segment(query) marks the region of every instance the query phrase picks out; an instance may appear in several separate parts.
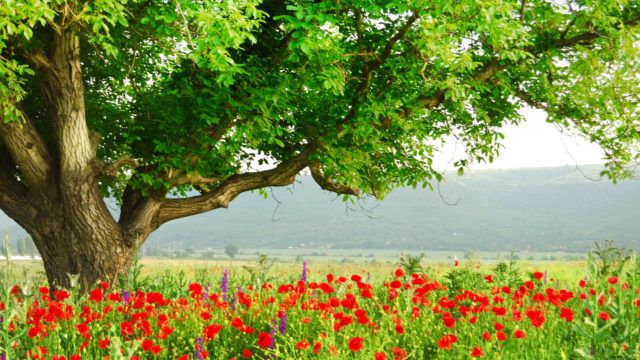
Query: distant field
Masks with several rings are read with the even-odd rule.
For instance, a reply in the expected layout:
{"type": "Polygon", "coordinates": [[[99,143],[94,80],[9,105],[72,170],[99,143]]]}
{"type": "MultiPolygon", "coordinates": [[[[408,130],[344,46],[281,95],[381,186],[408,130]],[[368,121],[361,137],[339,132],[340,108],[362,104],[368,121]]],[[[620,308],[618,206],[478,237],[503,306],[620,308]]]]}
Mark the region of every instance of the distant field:
{"type": "MultiPolygon", "coordinates": [[[[303,260],[307,262],[312,273],[370,273],[377,276],[386,277],[398,267],[400,254],[420,255],[420,252],[400,252],[381,250],[357,249],[344,250],[324,249],[245,249],[232,260],[220,249],[214,259],[191,258],[169,259],[165,258],[145,257],[139,261],[141,276],[154,276],[169,273],[201,274],[208,273],[218,277],[225,269],[240,276],[247,273],[246,267],[252,267],[256,265],[258,254],[265,254],[273,265],[270,271],[273,276],[293,276],[301,270],[303,260]]],[[[585,258],[585,254],[549,253],[518,254],[516,263],[522,275],[535,271],[548,271],[550,277],[565,282],[573,282],[584,277],[586,273],[586,260],[561,260],[569,258],[585,258]],[[548,256],[555,256],[553,261],[545,260],[548,256]]],[[[469,267],[482,272],[489,272],[499,261],[508,261],[509,253],[500,253],[480,252],[473,255],[471,259],[464,259],[464,252],[433,251],[425,254],[422,264],[425,268],[437,274],[452,269],[455,259],[459,259],[460,267],[469,267]]],[[[44,283],[46,279],[41,260],[21,260],[12,262],[13,272],[19,281],[27,280],[32,283],[44,283]]],[[[0,272],[6,267],[6,261],[2,260],[0,264],[0,272]]]]}
{"type": "MultiPolygon", "coordinates": [[[[468,252],[463,250],[457,251],[430,251],[383,249],[364,249],[360,248],[352,249],[310,248],[240,248],[236,259],[246,260],[255,258],[257,254],[266,253],[270,258],[280,261],[297,261],[313,259],[337,262],[395,262],[401,254],[419,255],[424,252],[426,261],[435,262],[446,262],[455,259],[463,260],[468,257],[475,261],[489,262],[502,260],[510,257],[510,252],[492,252],[488,251],[468,252]]],[[[535,252],[522,251],[514,253],[515,259],[533,261],[582,260],[586,258],[585,253],[559,252],[535,252]]],[[[194,252],[175,250],[176,258],[200,258],[216,260],[224,260],[228,258],[223,249],[209,249],[194,252]]]]}

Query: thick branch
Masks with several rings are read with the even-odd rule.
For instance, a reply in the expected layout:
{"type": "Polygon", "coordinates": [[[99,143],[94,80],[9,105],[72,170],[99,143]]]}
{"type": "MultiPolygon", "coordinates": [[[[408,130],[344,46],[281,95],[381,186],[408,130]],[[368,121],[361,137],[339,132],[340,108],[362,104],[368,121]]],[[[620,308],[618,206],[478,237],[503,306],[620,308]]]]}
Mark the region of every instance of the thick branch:
{"type": "Polygon", "coordinates": [[[194,185],[192,186],[215,184],[220,182],[224,179],[218,178],[204,177],[197,173],[191,173],[187,174],[174,176],[168,179],[171,186],[173,187],[183,185],[194,185]]]}
{"type": "Polygon", "coordinates": [[[50,66],[51,71],[40,71],[45,80],[42,88],[45,100],[51,109],[52,122],[55,128],[60,154],[60,169],[62,177],[87,176],[86,171],[93,167],[96,155],[96,148],[87,125],[85,113],[84,89],[80,57],[80,47],[79,38],[72,28],[68,28],[63,32],[54,34],[49,57],[41,60],[42,55],[32,54],[30,61],[43,64],[43,70],[50,66]],[[51,64],[46,65],[46,60],[51,64]]]}
{"type": "Polygon", "coordinates": [[[0,159],[0,208],[10,217],[18,222],[23,227],[33,220],[36,213],[35,209],[31,205],[27,198],[28,194],[28,189],[21,183],[17,179],[15,175],[15,169],[12,165],[7,163],[4,159],[0,159]]]}
{"type": "Polygon", "coordinates": [[[27,185],[35,189],[41,189],[50,186],[49,180],[52,178],[54,162],[44,142],[36,130],[33,124],[26,113],[22,112],[24,120],[23,122],[13,122],[4,123],[3,115],[4,111],[0,107],[0,135],[12,158],[15,163],[20,169],[22,175],[27,185]]]}
{"type": "Polygon", "coordinates": [[[175,219],[205,212],[222,207],[228,207],[229,202],[242,193],[248,191],[266,187],[277,186],[284,186],[292,184],[295,180],[296,175],[309,165],[309,156],[314,149],[313,145],[302,152],[272,169],[263,171],[242,174],[231,176],[219,186],[211,191],[202,195],[184,199],[165,199],[162,203],[159,215],[159,220],[160,224],[175,219]]]}
{"type": "Polygon", "coordinates": [[[134,159],[129,156],[125,155],[112,162],[100,163],[98,171],[99,174],[111,177],[117,176],[121,169],[125,166],[129,166],[135,168],[139,166],[138,161],[134,159]]]}
{"type": "Polygon", "coordinates": [[[127,187],[124,191],[119,222],[129,246],[139,246],[147,237],[151,232],[158,228],[161,224],[158,219],[159,210],[162,202],[152,196],[143,196],[140,191],[127,187]]]}
{"type": "Polygon", "coordinates": [[[313,178],[320,187],[325,190],[340,194],[351,195],[358,197],[360,196],[360,189],[354,188],[337,183],[330,178],[324,176],[320,168],[319,164],[314,162],[309,165],[310,172],[313,178]]]}

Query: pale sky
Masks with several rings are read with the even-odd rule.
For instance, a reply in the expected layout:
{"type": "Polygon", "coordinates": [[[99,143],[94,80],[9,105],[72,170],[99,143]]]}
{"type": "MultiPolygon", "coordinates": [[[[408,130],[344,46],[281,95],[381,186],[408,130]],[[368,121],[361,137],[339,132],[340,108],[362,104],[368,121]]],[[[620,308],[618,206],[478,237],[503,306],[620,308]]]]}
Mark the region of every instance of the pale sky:
{"type": "MultiPolygon", "coordinates": [[[[570,165],[582,165],[604,163],[603,154],[598,146],[574,135],[564,134],[555,126],[545,121],[546,115],[543,111],[535,109],[528,109],[523,111],[525,120],[516,126],[506,126],[503,131],[505,139],[501,142],[504,146],[499,157],[491,164],[474,164],[471,169],[492,169],[513,168],[544,167],[570,165]]],[[[464,157],[464,148],[460,145],[455,145],[449,141],[443,148],[441,154],[434,159],[435,168],[442,169],[446,166],[447,170],[454,171],[453,162],[447,166],[451,159],[464,157]]]]}

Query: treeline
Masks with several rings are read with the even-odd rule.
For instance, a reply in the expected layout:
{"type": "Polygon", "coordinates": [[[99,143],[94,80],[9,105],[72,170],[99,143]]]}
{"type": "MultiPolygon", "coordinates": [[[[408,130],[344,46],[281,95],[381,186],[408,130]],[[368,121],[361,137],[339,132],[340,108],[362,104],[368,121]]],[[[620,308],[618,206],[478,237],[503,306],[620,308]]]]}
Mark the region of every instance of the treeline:
{"type": "Polygon", "coordinates": [[[7,258],[8,255],[15,256],[27,256],[32,258],[39,257],[39,253],[34,243],[30,237],[22,237],[14,239],[10,239],[6,231],[2,242],[0,242],[0,256],[7,258]]]}

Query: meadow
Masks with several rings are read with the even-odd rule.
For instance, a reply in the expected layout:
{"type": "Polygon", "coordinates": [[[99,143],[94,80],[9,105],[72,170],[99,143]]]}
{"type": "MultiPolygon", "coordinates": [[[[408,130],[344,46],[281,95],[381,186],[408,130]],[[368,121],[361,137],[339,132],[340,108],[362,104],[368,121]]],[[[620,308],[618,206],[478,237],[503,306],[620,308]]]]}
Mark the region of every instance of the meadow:
{"type": "Polygon", "coordinates": [[[640,260],[632,254],[606,245],[581,261],[516,260],[507,256],[500,260],[454,260],[451,256],[422,258],[414,253],[394,258],[347,262],[318,257],[296,262],[289,259],[274,261],[270,255],[247,257],[238,260],[160,259],[142,258],[118,284],[103,282],[83,294],[78,289],[50,291],[38,261],[2,262],[2,276],[0,359],[250,359],[458,359],[477,358],[500,359],[640,359],[640,260]]]}

